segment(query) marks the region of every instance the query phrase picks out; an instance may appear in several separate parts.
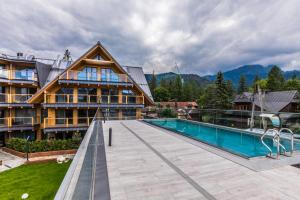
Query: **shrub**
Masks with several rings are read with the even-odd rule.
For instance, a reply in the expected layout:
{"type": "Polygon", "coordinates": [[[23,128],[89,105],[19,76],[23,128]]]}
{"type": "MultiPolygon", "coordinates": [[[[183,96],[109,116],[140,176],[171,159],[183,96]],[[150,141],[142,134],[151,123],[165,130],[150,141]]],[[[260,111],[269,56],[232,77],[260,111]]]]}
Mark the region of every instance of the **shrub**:
{"type": "MultiPolygon", "coordinates": [[[[43,152],[48,151],[61,150],[76,149],[79,147],[81,140],[79,139],[69,139],[65,140],[48,140],[34,141],[30,141],[28,142],[29,146],[29,152],[33,153],[36,152],[43,152]]],[[[26,141],[25,139],[17,138],[12,138],[7,142],[7,147],[20,152],[26,152],[26,141]]]]}
{"type": "Polygon", "coordinates": [[[171,118],[175,118],[176,117],[176,113],[174,112],[169,108],[166,108],[164,109],[159,113],[160,117],[171,118]]]}

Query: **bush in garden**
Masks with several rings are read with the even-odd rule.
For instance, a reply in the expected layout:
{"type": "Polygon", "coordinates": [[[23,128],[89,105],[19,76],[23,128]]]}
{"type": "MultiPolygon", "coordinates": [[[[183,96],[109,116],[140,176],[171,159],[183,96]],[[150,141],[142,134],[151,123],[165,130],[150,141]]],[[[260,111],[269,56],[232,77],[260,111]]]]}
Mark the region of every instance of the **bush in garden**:
{"type": "MultiPolygon", "coordinates": [[[[79,139],[69,139],[65,140],[47,140],[33,141],[29,141],[29,152],[33,153],[36,152],[41,152],[50,151],[61,150],[76,149],[79,147],[81,140],[79,139]]],[[[17,138],[12,138],[8,141],[7,146],[8,148],[21,152],[26,152],[26,141],[25,139],[17,138]]]]}

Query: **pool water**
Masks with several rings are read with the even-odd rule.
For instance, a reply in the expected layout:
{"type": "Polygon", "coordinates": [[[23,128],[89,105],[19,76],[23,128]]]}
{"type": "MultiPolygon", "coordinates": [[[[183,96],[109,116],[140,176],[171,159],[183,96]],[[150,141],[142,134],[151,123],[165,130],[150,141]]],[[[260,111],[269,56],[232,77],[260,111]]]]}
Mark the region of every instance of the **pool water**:
{"type": "MultiPolygon", "coordinates": [[[[205,124],[195,123],[183,120],[175,119],[160,119],[156,120],[144,120],[147,122],[154,125],[174,131],[180,134],[194,139],[217,147],[238,155],[245,157],[252,158],[250,157],[264,156],[268,154],[268,150],[261,142],[259,136],[241,131],[236,131],[218,128],[213,125],[210,126],[205,124]]],[[[271,148],[274,154],[276,151],[276,145],[271,138],[265,138],[264,140],[267,145],[271,148]]],[[[284,139],[281,138],[281,142],[288,151],[291,149],[290,140],[284,139]]],[[[295,142],[294,147],[296,150],[300,150],[300,143],[295,142]]]]}

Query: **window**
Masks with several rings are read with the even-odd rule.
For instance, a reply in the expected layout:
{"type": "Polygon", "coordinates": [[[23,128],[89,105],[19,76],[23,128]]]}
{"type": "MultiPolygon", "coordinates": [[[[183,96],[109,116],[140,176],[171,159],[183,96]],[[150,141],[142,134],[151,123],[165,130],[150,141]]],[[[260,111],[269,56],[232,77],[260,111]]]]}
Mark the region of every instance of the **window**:
{"type": "Polygon", "coordinates": [[[119,77],[118,76],[112,69],[108,68],[105,68],[101,69],[101,81],[119,82],[117,81],[119,81],[119,77]]]}
{"type": "Polygon", "coordinates": [[[88,102],[97,103],[97,89],[95,88],[78,88],[78,102],[88,102]]]}
{"type": "Polygon", "coordinates": [[[34,80],[34,73],[35,73],[34,69],[26,68],[22,69],[19,69],[15,71],[15,79],[30,80],[34,80]]]}
{"type": "Polygon", "coordinates": [[[126,109],[124,110],[123,111],[123,117],[124,117],[127,118],[125,117],[132,118],[136,118],[136,109],[126,109]]]}
{"type": "Polygon", "coordinates": [[[73,102],[73,88],[62,88],[56,92],[56,102],[59,103],[67,103],[69,100],[69,102],[73,102]]]}
{"type": "Polygon", "coordinates": [[[8,72],[5,68],[5,65],[0,65],[0,78],[8,78],[8,72]]]}
{"type": "Polygon", "coordinates": [[[56,110],[55,117],[56,115],[56,124],[72,124],[73,122],[73,110],[56,110]]]}
{"type": "Polygon", "coordinates": [[[130,104],[135,104],[136,102],[136,98],[134,92],[130,90],[122,90],[122,96],[123,94],[122,99],[122,103],[127,104],[125,103],[130,104]]]}
{"type": "Polygon", "coordinates": [[[83,70],[78,73],[78,80],[82,80],[95,81],[97,80],[97,68],[91,67],[85,67],[83,70]]]}
{"type": "Polygon", "coordinates": [[[98,54],[93,58],[96,60],[102,60],[102,57],[98,54]]]}

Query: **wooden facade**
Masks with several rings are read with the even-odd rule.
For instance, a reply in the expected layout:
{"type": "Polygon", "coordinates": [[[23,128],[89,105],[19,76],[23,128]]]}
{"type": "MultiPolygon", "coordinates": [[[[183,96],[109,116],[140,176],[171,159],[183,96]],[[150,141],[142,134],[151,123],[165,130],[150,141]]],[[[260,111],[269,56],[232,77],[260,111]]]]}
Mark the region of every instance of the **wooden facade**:
{"type": "MultiPolygon", "coordinates": [[[[32,109],[31,133],[33,131],[35,139],[50,138],[68,138],[85,133],[99,107],[100,111],[99,118],[108,120],[135,119],[141,118],[141,110],[146,106],[154,104],[152,100],[116,61],[99,42],[77,60],[71,64],[58,76],[48,83],[41,89],[38,88],[38,84],[31,84],[25,86],[36,89],[34,95],[27,97],[30,99],[24,103],[32,109]]],[[[10,123],[14,116],[14,112],[17,108],[13,107],[5,109],[3,120],[8,126],[15,127],[10,123]]],[[[8,102],[14,101],[15,97],[14,84],[7,83],[8,90],[4,90],[8,102]]],[[[10,137],[10,133],[5,133],[5,141],[10,137]]],[[[11,63],[7,65],[11,68],[11,63]]],[[[24,82],[21,87],[25,87],[24,82]]]]}

